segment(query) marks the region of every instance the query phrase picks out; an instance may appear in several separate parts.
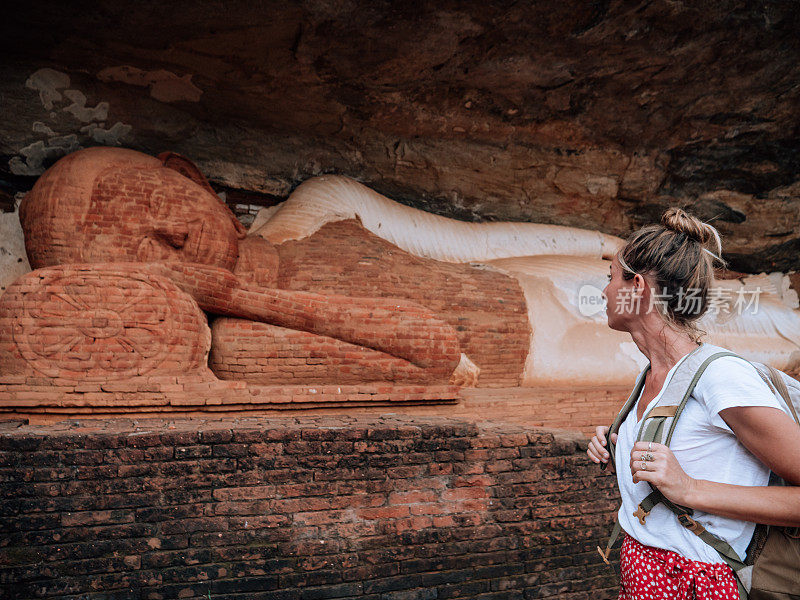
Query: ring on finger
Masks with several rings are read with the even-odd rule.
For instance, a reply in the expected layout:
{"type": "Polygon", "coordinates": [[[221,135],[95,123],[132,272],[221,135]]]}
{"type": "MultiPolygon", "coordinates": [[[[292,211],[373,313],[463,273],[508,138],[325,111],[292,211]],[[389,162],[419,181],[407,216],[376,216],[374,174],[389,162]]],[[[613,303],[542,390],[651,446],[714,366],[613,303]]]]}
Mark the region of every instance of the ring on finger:
{"type": "Polygon", "coordinates": [[[647,468],[647,464],[643,459],[641,462],[641,470],[645,471],[649,470],[647,468]]]}
{"type": "Polygon", "coordinates": [[[648,452],[652,452],[652,441],[648,443],[648,449],[647,447],[648,452]]]}
{"type": "Polygon", "coordinates": [[[654,459],[653,455],[649,452],[645,452],[642,456],[642,461],[650,462],[654,460],[654,459]]]}

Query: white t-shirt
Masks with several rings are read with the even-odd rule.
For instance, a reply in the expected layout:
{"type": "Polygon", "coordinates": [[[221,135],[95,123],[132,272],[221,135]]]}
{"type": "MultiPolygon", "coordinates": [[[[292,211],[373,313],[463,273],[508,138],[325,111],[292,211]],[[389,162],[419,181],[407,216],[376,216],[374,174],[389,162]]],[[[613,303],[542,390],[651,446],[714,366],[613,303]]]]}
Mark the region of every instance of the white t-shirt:
{"type": "MultiPolygon", "coordinates": [[[[746,486],[767,486],[770,471],[739,442],[719,414],[722,409],[744,406],[766,406],[780,409],[780,405],[753,366],[740,358],[722,357],[712,362],[701,377],[675,428],[670,447],[684,471],[692,478],[746,486]]],[[[633,483],[630,467],[630,454],[641,424],[638,420],[635,405],[619,429],[615,457],[618,481],[622,502],[618,517],[622,529],[643,544],[672,551],[692,560],[713,563],[722,562],[718,553],[689,530],[681,526],[674,514],[662,504],[655,506],[642,526],[634,515],[639,503],[653,490],[646,482],[633,483]]],[[[739,556],[743,556],[752,536],[755,524],[723,517],[695,510],[693,517],[709,531],[727,541],[739,556]]],[[[664,386],[648,406],[645,414],[656,404],[684,356],[668,373],[664,386]]]]}

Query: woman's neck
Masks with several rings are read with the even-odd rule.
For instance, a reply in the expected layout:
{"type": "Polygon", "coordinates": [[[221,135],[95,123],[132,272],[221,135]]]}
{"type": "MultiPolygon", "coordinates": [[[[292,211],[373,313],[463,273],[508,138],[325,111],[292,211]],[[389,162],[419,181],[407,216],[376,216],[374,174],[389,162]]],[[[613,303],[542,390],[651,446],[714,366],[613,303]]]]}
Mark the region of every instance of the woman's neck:
{"type": "Polygon", "coordinates": [[[670,327],[661,319],[657,318],[645,322],[639,330],[630,332],[633,340],[639,349],[649,360],[651,367],[651,372],[655,375],[664,375],[684,356],[697,348],[699,344],[693,340],[687,333],[678,331],[670,327]]]}

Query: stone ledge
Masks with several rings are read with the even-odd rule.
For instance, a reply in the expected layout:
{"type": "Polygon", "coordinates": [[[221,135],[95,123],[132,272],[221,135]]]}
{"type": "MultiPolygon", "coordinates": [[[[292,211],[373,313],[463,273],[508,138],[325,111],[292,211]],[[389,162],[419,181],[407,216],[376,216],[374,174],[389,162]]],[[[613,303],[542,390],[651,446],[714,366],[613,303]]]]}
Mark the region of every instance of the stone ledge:
{"type": "Polygon", "coordinates": [[[365,437],[387,439],[437,435],[478,436],[515,436],[513,445],[529,443],[550,443],[555,440],[568,441],[585,441],[584,436],[577,432],[490,421],[478,423],[463,417],[405,415],[394,413],[372,414],[278,416],[267,418],[252,416],[193,418],[138,418],[134,417],[114,418],[75,418],[47,424],[30,423],[25,419],[6,420],[0,417],[0,440],[21,437],[40,439],[52,437],[81,437],[90,436],[95,440],[107,435],[124,434],[131,439],[150,434],[161,443],[171,436],[189,436],[207,443],[210,438],[223,438],[238,441],[252,441],[253,431],[266,432],[270,431],[295,432],[299,438],[320,440],[337,438],[346,430],[348,439],[361,434],[365,437]]]}
{"type": "Polygon", "coordinates": [[[55,381],[48,385],[33,377],[12,377],[0,378],[0,416],[36,419],[34,415],[57,415],[61,418],[151,413],[245,413],[253,411],[269,411],[437,404],[456,404],[460,399],[458,386],[393,385],[382,383],[351,385],[301,385],[263,386],[237,381],[202,381],[182,377],[134,378],[126,381],[110,383],[55,381]]]}

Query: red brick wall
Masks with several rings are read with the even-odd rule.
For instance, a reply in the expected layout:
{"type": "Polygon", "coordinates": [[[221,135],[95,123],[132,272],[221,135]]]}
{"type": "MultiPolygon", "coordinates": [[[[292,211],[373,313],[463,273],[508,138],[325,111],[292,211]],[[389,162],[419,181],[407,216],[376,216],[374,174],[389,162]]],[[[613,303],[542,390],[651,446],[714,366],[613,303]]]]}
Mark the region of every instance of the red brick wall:
{"type": "Polygon", "coordinates": [[[452,419],[350,416],[207,422],[90,421],[41,427],[6,427],[0,434],[0,565],[0,598],[163,599],[175,598],[408,600],[441,599],[510,600],[544,597],[601,599],[615,597],[614,579],[593,548],[605,537],[615,503],[614,482],[586,463],[584,438],[512,426],[477,425],[452,419]]]}

